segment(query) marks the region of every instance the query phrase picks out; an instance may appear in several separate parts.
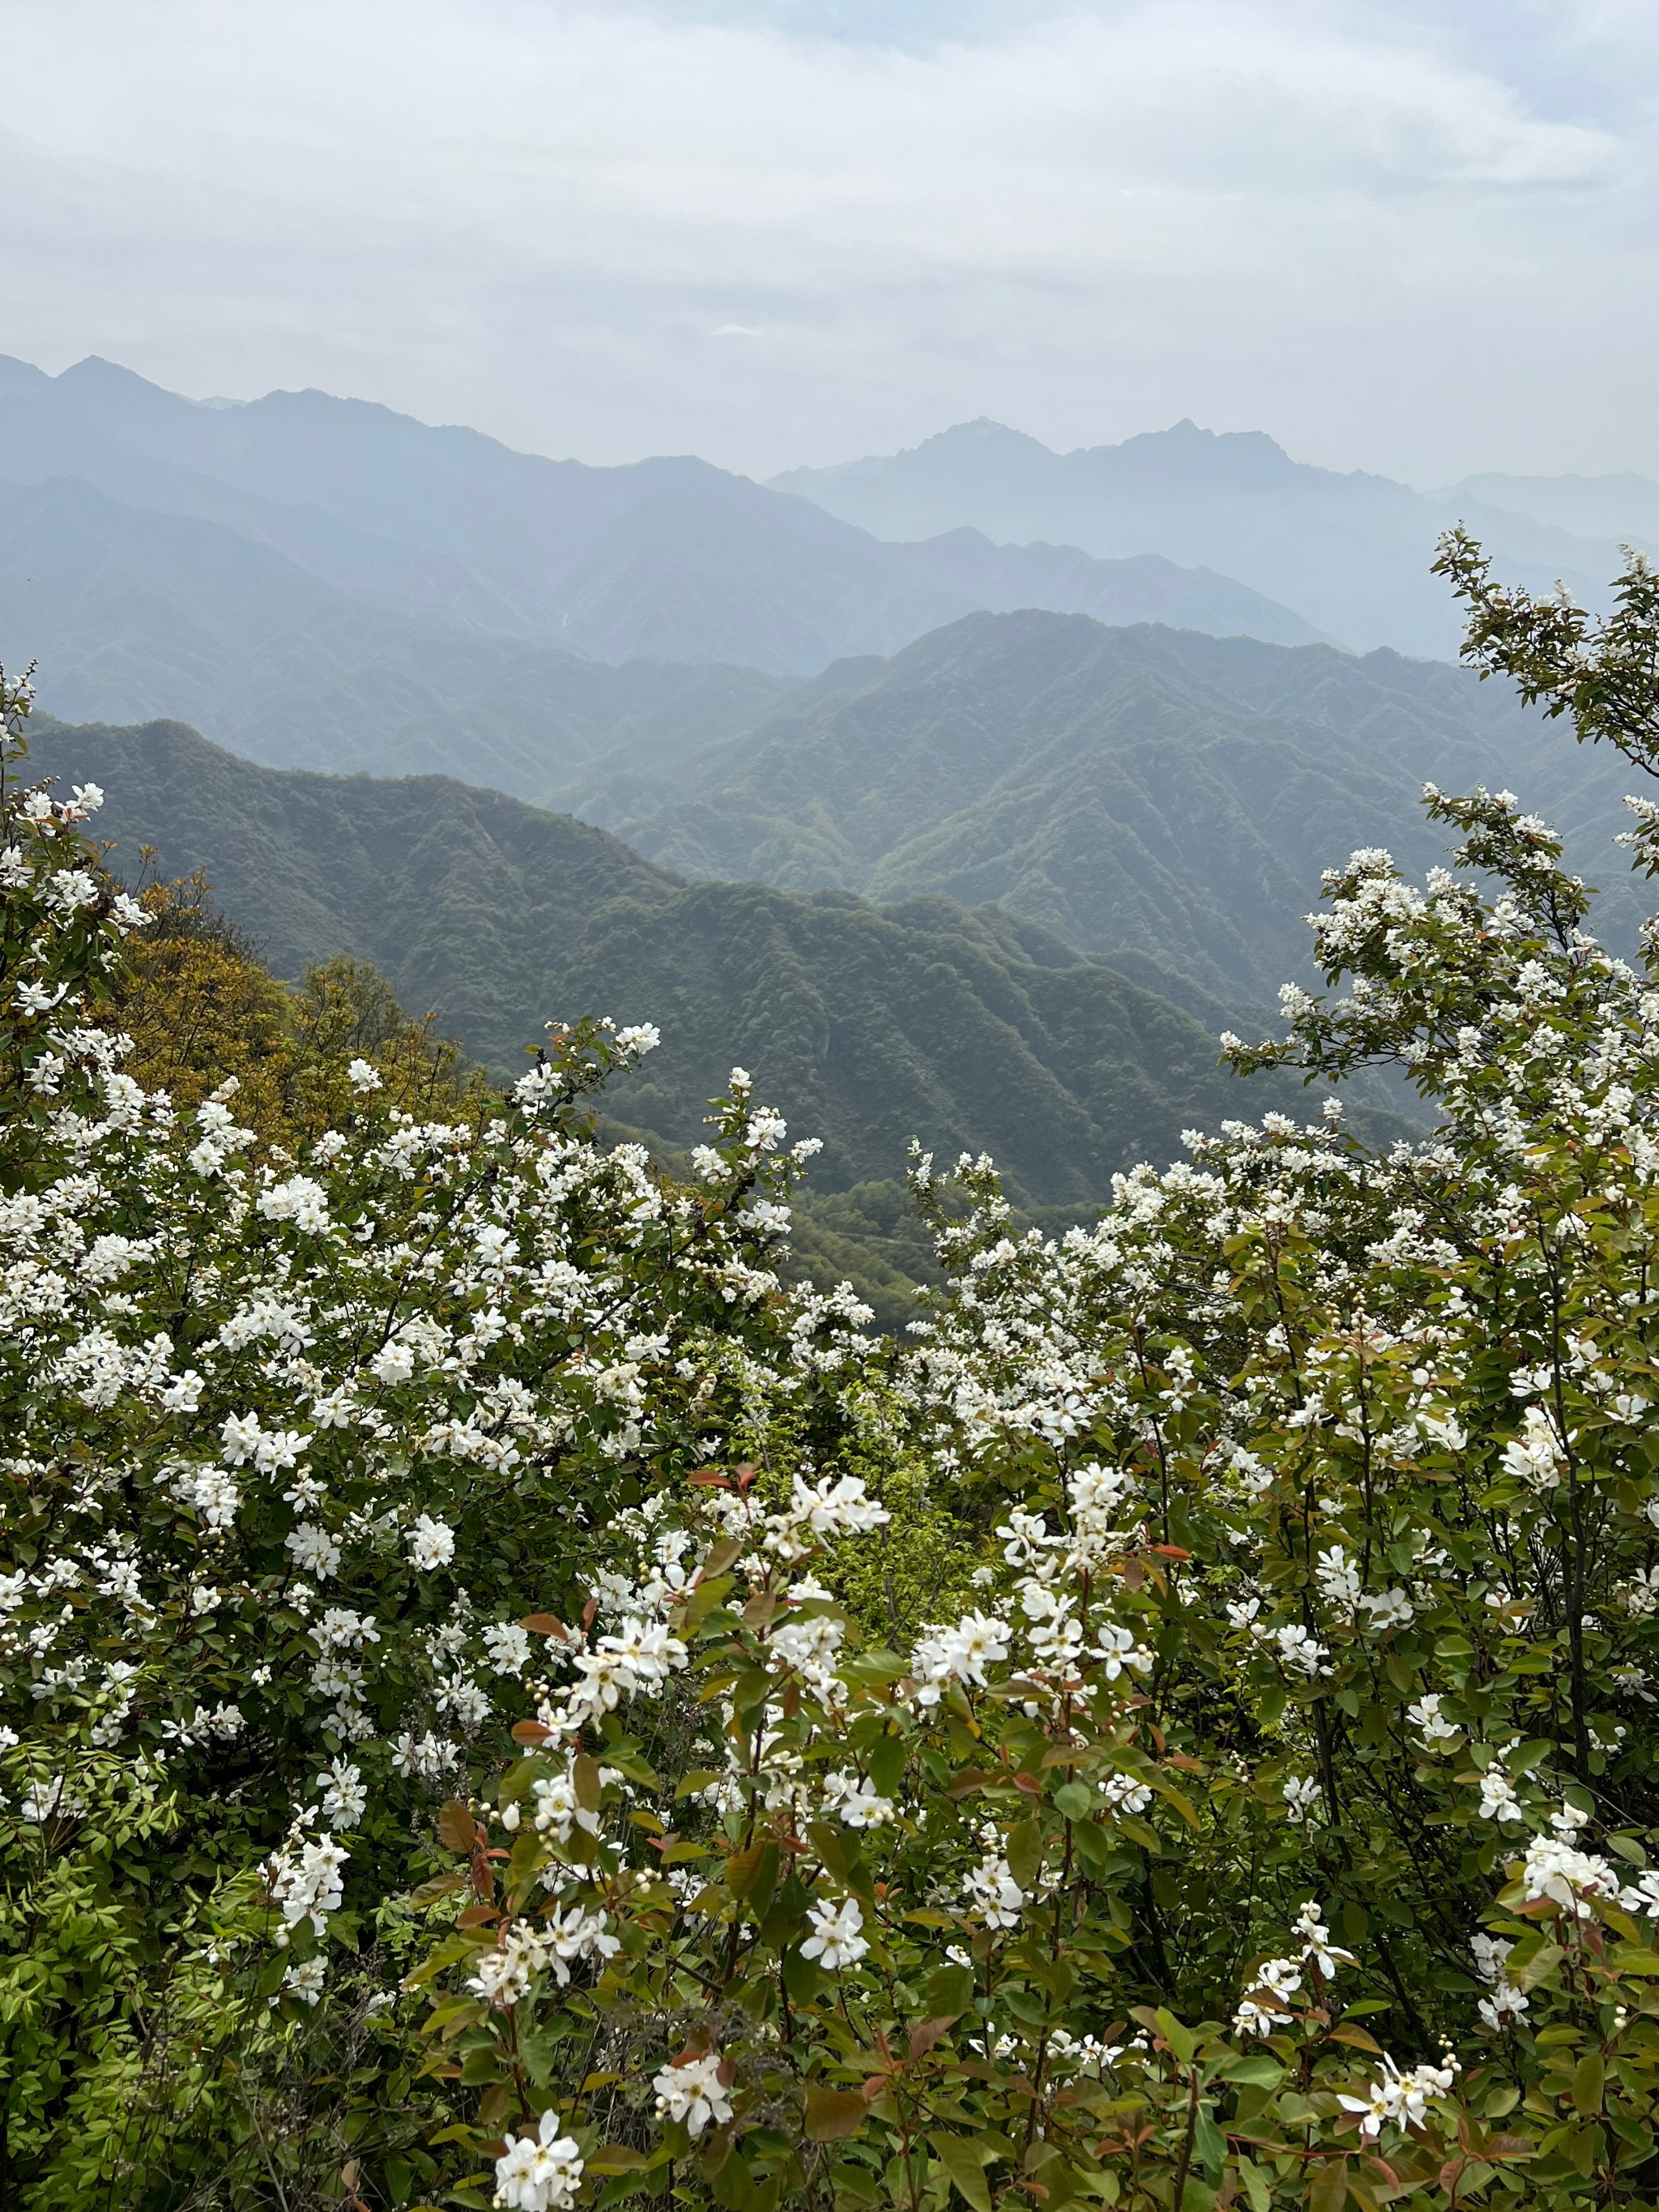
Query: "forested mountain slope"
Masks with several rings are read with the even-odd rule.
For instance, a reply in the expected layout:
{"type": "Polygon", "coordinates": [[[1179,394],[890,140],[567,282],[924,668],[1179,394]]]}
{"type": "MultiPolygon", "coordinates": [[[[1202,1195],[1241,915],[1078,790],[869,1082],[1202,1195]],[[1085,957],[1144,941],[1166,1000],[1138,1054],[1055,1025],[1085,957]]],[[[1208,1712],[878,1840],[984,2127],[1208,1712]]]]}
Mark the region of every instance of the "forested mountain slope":
{"type": "Polygon", "coordinates": [[[126,729],[37,725],[33,766],[68,781],[100,785],[117,871],[137,873],[140,846],[154,846],[161,873],[205,869],[227,910],[256,935],[279,975],[341,950],[372,957],[412,1009],[435,1008],[441,1024],[494,1067],[515,1071],[545,1021],[595,1012],[661,1024],[664,1043],[612,1102],[612,1109],[670,1146],[696,1141],[705,1104],[738,1060],[825,1151],[812,1180],[826,1191],[899,1175],[911,1136],[944,1154],[991,1149],[1022,1202],[1085,1206],[1106,1194],[1113,1170],[1176,1152],[1182,1127],[1300,1098],[1281,1082],[1242,1086],[1217,1066],[1214,1009],[1207,1024],[1028,923],[933,896],[878,908],[842,891],[803,897],[753,883],[686,884],[599,829],[437,777],[384,781],[270,770],[239,760],[174,723],[126,729]]]}
{"type": "Polygon", "coordinates": [[[1260,1002],[1306,967],[1309,938],[1302,922],[1323,871],[1359,844],[1387,845],[1415,870],[1445,857],[1421,819],[1420,784],[1514,786],[1531,805],[1567,802],[1581,866],[1620,890],[1612,911],[1634,917],[1621,860],[1605,840],[1623,823],[1617,800],[1629,774],[1615,758],[1577,758],[1559,726],[1519,711],[1510,696],[1455,667],[1378,653],[1358,659],[1322,647],[1293,650],[1155,628],[1107,629],[1085,619],[1033,613],[969,617],[883,663],[829,672],[810,698],[787,700],[757,731],[709,752],[672,780],[602,775],[572,789],[567,801],[665,865],[711,878],[755,875],[795,890],[834,885],[884,901],[939,893],[973,904],[993,899],[1095,954],[1145,953],[1225,999],[1260,1002]]]}
{"type": "Polygon", "coordinates": [[[1438,534],[1461,518],[1499,556],[1510,579],[1544,590],[1563,576],[1582,598],[1600,595],[1620,565],[1616,544],[1589,524],[1594,510],[1552,511],[1539,520],[1469,493],[1426,496],[1404,484],[1367,472],[1340,472],[1297,463],[1261,432],[1212,433],[1185,420],[1168,430],[1061,454],[1023,434],[983,420],[957,426],[907,451],[824,469],[796,469],[772,481],[884,537],[904,540],[969,525],[1012,542],[1057,538],[1103,557],[1150,552],[1215,568],[1298,610],[1333,638],[1355,650],[1381,646],[1450,658],[1462,632],[1455,608],[1429,572],[1438,534]]]}

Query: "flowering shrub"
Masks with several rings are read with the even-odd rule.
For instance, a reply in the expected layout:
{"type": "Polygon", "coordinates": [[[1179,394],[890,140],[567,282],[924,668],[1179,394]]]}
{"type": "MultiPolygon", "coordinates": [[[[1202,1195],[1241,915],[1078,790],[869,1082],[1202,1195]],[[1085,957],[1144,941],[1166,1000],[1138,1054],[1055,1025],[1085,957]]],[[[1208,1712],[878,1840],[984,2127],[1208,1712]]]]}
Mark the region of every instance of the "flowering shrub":
{"type": "Polygon", "coordinates": [[[428,1121],[386,1104],[383,1072],[361,1055],[343,1068],[344,1113],[295,1154],[252,1141],[228,1080],[187,1114],[122,1073],[125,1040],[89,1021],[145,908],[109,886],[80,829],[100,794],[58,800],[17,785],[27,688],[5,690],[0,858],[4,920],[0,1190],[3,1511],[0,1579],[0,1849],[5,1863],[0,2033],[6,2197],[137,2203],[200,2159],[230,2162],[319,2014],[387,2057],[358,2118],[394,2165],[375,2185],[395,2194],[434,2170],[418,2122],[398,2135],[399,1899],[442,1799],[494,1778],[543,1649],[519,1621],[535,1607],[580,1616],[617,1510],[714,1455],[761,1449],[781,1419],[800,1449],[830,1449],[856,1421],[860,1310],[848,1297],[781,1291],[764,1258],[804,1147],[736,1076],[692,1188],[665,1183],[636,1146],[596,1146],[580,1109],[609,1073],[651,1049],[655,1032],[580,1023],[490,1112],[428,1121]]]}
{"type": "Polygon", "coordinates": [[[1462,840],[1455,868],[1413,886],[1378,852],[1332,874],[1316,936],[1334,994],[1286,994],[1287,1038],[1233,1056],[1329,1079],[1376,1063],[1401,1066],[1438,1117],[1431,1133],[1377,1157],[1345,1133],[1340,1107],[1191,1138],[1187,1164],[1125,1176],[1097,1227],[1016,1236],[988,1162],[914,1170],[950,1281],[897,1377],[915,1436],[981,1534],[970,1605],[890,1649],[836,1598],[881,1512],[856,1482],[725,1469],[661,1489],[617,1527],[637,1547],[588,1630],[545,1633],[550,1688],[525,1713],[523,1759],[454,1814],[463,1911],[421,1966],[435,2070],[481,2093],[459,2201],[550,2206],[645,2191],[734,2207],[1039,2203],[1171,2207],[1653,2202],[1659,2072],[1659,1802],[1648,1745],[1659,1685],[1659,1494],[1654,1321],[1659,1269],[1659,987],[1600,949],[1553,835],[1504,794],[1428,802],[1462,840]],[[526,2182],[530,2124],[561,2130],[557,2176],[526,2182]]]}
{"type": "MultiPolygon", "coordinates": [[[[432,1124],[387,1107],[371,1059],[345,1072],[354,1104],[301,1148],[249,1150],[230,1092],[184,1115],[120,1073],[121,1050],[78,1012],[137,922],[79,855],[74,812],[4,794],[12,1081],[0,1226],[8,1310],[4,1826],[10,1960],[0,1973],[9,2185],[23,2202],[574,2207],[642,2197],[732,2209],[1094,2203],[1143,2212],[1652,2203],[1659,2194],[1659,1804],[1647,1744],[1659,1688],[1659,981],[1603,951],[1553,835],[1505,794],[1429,799],[1462,849],[1421,887],[1370,851],[1330,877],[1316,937],[1332,991],[1285,994],[1286,1037],[1232,1055],[1328,1083],[1376,1063],[1405,1069],[1436,1125],[1378,1156],[1346,1134],[1335,1094],[1307,1127],[1279,1115],[1191,1138],[1186,1163],[1124,1176],[1099,1223],[1054,1239],[1016,1232],[988,1162],[912,1168],[948,1284],[902,1352],[861,1337],[850,1297],[781,1289],[768,1269],[802,1151],[738,1074],[689,1188],[585,1133],[580,1103],[653,1039],[583,1024],[498,1109],[432,1124]],[[879,1562],[897,1556],[927,1609],[910,1622],[879,1562]]],[[[1564,645],[1465,562],[1478,653],[1598,702],[1583,629],[1564,645]]],[[[1620,678],[1621,742],[1644,727],[1620,678]]]]}

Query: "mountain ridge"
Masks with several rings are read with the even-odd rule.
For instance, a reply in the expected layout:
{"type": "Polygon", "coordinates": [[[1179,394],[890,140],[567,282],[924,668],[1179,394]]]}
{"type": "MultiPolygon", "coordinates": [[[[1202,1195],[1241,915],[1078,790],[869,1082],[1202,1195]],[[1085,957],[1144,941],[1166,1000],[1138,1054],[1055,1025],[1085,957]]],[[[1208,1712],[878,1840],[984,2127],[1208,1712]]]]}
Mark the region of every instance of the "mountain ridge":
{"type": "MultiPolygon", "coordinates": [[[[114,365],[92,357],[51,379],[17,363],[0,381],[0,480],[25,484],[72,478],[141,511],[188,515],[274,548],[358,606],[446,623],[619,664],[635,659],[744,665],[798,679],[852,652],[886,652],[979,605],[1051,604],[1116,617],[1167,619],[1297,641],[1319,634],[1302,617],[1211,570],[1190,573],[1154,555],[1103,563],[1073,548],[1006,549],[960,532],[933,544],[892,545],[804,501],[689,457],[662,457],[608,470],[520,453],[463,426],[429,427],[372,402],[281,392],[231,407],[210,407],[168,392],[114,365]]],[[[122,702],[106,696],[75,711],[122,712],[122,702]]]]}
{"type": "Polygon", "coordinates": [[[1266,432],[1211,432],[1186,419],[1167,429],[1063,453],[983,418],[950,428],[901,452],[825,468],[790,470],[769,480],[773,487],[815,499],[830,513],[896,540],[969,524],[1009,543],[1059,538],[1102,558],[1133,550],[1214,568],[1297,608],[1330,638],[1355,651],[1382,646],[1449,659],[1460,638],[1455,610],[1429,572],[1437,536],[1462,519],[1488,540],[1516,581],[1547,590],[1561,576],[1584,599],[1598,599],[1620,564],[1615,544],[1574,535],[1508,510],[1467,501],[1462,509],[1373,472],[1331,471],[1294,460],[1266,432]]]}
{"type": "Polygon", "coordinates": [[[41,704],[70,720],[167,717],[204,723],[244,755],[268,764],[399,772],[470,770],[474,780],[528,797],[568,776],[597,752],[697,744],[746,726],[790,689],[787,679],[718,663],[684,667],[640,660],[616,669],[532,639],[487,637],[471,629],[349,601],[276,548],[198,517],[131,509],[82,483],[52,482],[15,488],[0,503],[0,602],[6,612],[0,660],[38,659],[41,704]]]}

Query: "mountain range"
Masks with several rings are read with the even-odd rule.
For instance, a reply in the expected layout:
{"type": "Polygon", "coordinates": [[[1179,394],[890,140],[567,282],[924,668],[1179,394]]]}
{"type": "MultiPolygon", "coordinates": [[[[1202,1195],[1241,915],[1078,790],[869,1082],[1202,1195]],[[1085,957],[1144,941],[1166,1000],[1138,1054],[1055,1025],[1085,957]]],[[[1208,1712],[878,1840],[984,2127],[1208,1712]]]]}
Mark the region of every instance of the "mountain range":
{"type": "Polygon", "coordinates": [[[1525,515],[1537,522],[1583,536],[1631,544],[1649,553],[1659,549],[1659,484],[1632,472],[1591,477],[1578,475],[1541,477],[1488,472],[1470,477],[1437,495],[1441,501],[1462,508],[1470,504],[1525,515]]]}
{"type": "Polygon", "coordinates": [[[1451,658],[1461,635],[1456,608],[1429,569],[1439,534],[1462,519],[1499,558],[1510,580],[1544,591],[1563,580],[1582,600],[1596,603],[1620,563],[1617,544],[1659,507],[1659,488],[1632,479],[1473,478],[1445,493],[1425,495],[1377,474],[1334,471],[1296,461],[1261,432],[1215,433],[1188,422],[1115,444],[1057,453],[1029,435],[984,419],[955,427],[902,452],[831,467],[789,471],[771,482],[884,538],[902,540],[969,526],[1009,543],[1057,538],[1103,558],[1154,551],[1178,562],[1204,562],[1294,609],[1351,651],[1389,646],[1409,653],[1451,658]],[[1601,487],[1594,496],[1571,494],[1589,481],[1601,487]],[[1614,526],[1614,514],[1630,513],[1629,525],[1614,526]]]}
{"type": "Polygon", "coordinates": [[[684,760],[785,712],[792,687],[848,659],[883,659],[969,613],[1036,611],[1293,646],[1320,642],[1450,655],[1457,610],[1428,567],[1439,530],[1462,514],[1487,539],[1510,578],[1597,596],[1620,562],[1614,538],[1659,535],[1659,489],[1640,478],[1478,477],[1429,496],[1380,477],[1307,467],[1263,435],[1175,429],[1065,455],[988,422],[959,426],[907,453],[757,483],[687,458],[601,469],[518,453],[470,428],[429,427],[374,404],[314,392],[275,392],[245,404],[191,402],[95,357],[54,376],[0,356],[0,656],[40,660],[45,704],[68,719],[177,718],[266,764],[392,774],[441,771],[538,801],[603,774],[662,781],[684,760]]]}
{"type": "Polygon", "coordinates": [[[1104,562],[1062,546],[1000,547],[970,529],[900,546],[695,459],[660,459],[609,470],[518,453],[470,429],[431,428],[365,402],[282,392],[237,408],[192,403],[95,358],[52,378],[25,363],[0,359],[0,655],[41,660],[46,704],[67,717],[185,719],[239,750],[274,763],[400,772],[439,766],[535,797],[595,753],[611,755],[632,739],[697,742],[714,701],[733,726],[742,697],[763,705],[775,690],[848,653],[885,653],[968,611],[1031,605],[1301,642],[1317,629],[1226,578],[1150,555],[1104,562]]]}
{"type": "Polygon", "coordinates": [[[1386,846],[1418,874],[1447,856],[1422,816],[1420,786],[1517,787],[1529,805],[1564,816],[1574,862],[1611,890],[1603,913],[1622,949],[1632,949],[1642,903],[1608,840],[1621,828],[1628,769],[1616,756],[1577,754],[1560,725],[1518,708],[1510,690],[1457,667],[1378,651],[1360,659],[1326,647],[1291,648],[1151,627],[1108,629],[1085,618],[1036,612],[969,617],[885,659],[848,664],[782,700],[754,730],[660,770],[604,769],[563,795],[575,811],[612,828],[648,858],[690,875],[757,878],[798,892],[834,888],[885,902],[942,895],[975,907],[989,901],[1119,966],[1132,954],[1157,962],[1164,992],[1175,970],[1237,1010],[1268,1005],[1284,980],[1311,981],[1305,914],[1325,869],[1360,845],[1386,846]]]}

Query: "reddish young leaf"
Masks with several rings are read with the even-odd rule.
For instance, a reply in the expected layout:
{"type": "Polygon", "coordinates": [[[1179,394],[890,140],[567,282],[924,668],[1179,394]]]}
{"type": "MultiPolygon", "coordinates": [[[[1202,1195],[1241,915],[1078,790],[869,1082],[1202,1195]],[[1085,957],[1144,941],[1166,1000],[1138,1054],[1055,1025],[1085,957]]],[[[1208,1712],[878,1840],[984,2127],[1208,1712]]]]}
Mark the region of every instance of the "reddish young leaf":
{"type": "Polygon", "coordinates": [[[471,1853],[473,1846],[476,1834],[476,1825],[471,1810],[465,1802],[459,1799],[451,1799],[442,1807],[437,1817],[437,1832],[441,1841],[453,1851],[471,1853]]]}
{"type": "Polygon", "coordinates": [[[587,1753],[578,1753],[573,1763],[572,1777],[578,1804],[585,1810],[594,1813],[599,1809],[602,1801],[602,1788],[598,1761],[587,1753]]]}
{"type": "Polygon", "coordinates": [[[930,2018],[913,2027],[909,2032],[908,2042],[908,2056],[913,2062],[933,2049],[948,2031],[959,2015],[952,2014],[930,2018]]]}
{"type": "Polygon", "coordinates": [[[805,2132],[809,2141],[822,2142],[840,2140],[854,2134],[865,2123],[866,2108],[864,2098],[857,2094],[814,2086],[807,2090],[805,2113],[805,2132]]]}

